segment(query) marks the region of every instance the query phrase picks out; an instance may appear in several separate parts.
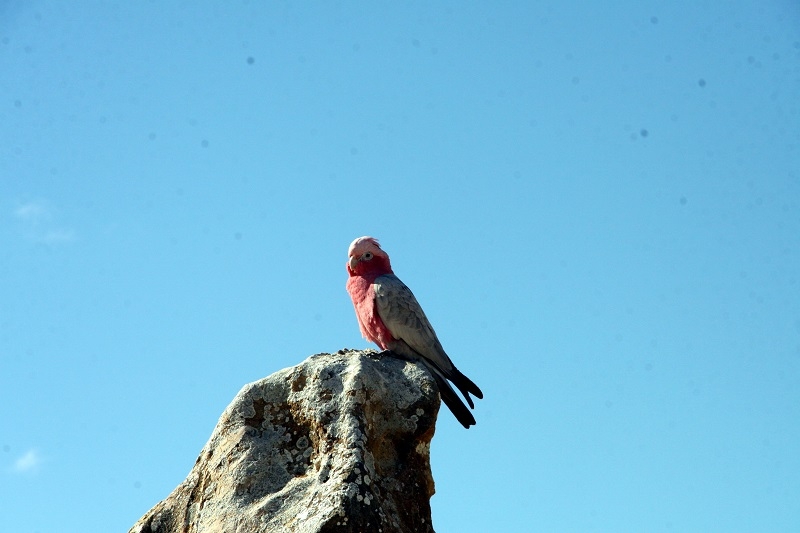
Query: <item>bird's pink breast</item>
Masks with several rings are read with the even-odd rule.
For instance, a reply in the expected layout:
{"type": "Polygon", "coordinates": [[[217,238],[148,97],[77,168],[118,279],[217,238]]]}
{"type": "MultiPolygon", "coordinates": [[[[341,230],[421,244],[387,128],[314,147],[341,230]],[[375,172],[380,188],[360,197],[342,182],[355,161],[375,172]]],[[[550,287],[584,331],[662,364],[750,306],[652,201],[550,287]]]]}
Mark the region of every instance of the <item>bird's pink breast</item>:
{"type": "Polygon", "coordinates": [[[378,314],[376,305],[374,289],[372,284],[376,276],[365,277],[361,276],[352,276],[347,281],[346,288],[351,297],[355,309],[362,335],[368,340],[375,343],[382,349],[388,349],[393,338],[378,314]]]}

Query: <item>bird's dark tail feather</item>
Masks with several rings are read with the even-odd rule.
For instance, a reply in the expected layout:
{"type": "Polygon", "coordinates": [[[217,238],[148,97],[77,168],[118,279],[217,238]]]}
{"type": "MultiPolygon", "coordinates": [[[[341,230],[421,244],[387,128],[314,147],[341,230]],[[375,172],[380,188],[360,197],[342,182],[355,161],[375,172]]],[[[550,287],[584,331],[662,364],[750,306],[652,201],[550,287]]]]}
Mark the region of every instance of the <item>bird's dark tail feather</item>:
{"type": "Polygon", "coordinates": [[[475,418],[471,412],[464,404],[445,378],[435,371],[432,373],[438,386],[441,399],[461,424],[467,429],[471,426],[476,424],[475,418]]]}
{"type": "Polygon", "coordinates": [[[459,390],[467,401],[470,407],[474,409],[474,404],[469,395],[469,393],[480,399],[483,399],[483,394],[479,387],[454,366],[451,371],[448,377],[459,390]]]}

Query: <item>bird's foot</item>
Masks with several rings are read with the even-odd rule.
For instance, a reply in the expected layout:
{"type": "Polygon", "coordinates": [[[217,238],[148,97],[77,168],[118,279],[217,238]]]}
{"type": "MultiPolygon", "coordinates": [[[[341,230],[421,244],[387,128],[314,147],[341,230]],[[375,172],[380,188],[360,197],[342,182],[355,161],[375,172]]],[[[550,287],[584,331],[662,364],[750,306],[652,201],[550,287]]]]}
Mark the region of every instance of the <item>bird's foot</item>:
{"type": "Polygon", "coordinates": [[[378,360],[386,356],[391,354],[392,353],[388,350],[383,350],[379,352],[374,350],[366,350],[366,355],[371,358],[378,360]]]}

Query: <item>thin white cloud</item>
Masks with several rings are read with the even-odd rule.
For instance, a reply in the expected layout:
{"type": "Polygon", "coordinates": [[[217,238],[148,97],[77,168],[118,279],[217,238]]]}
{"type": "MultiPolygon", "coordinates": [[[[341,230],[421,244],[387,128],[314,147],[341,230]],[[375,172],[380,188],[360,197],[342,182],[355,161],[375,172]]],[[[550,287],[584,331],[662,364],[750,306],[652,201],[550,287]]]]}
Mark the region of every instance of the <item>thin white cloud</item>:
{"type": "Polygon", "coordinates": [[[36,449],[31,449],[14,461],[14,471],[21,473],[24,473],[36,471],[42,463],[42,457],[36,449]]]}
{"type": "Polygon", "coordinates": [[[38,224],[51,218],[52,216],[50,209],[43,202],[28,202],[17,207],[14,211],[15,217],[27,223],[38,224]]]}
{"type": "Polygon", "coordinates": [[[58,223],[55,211],[48,202],[40,200],[24,202],[17,206],[12,213],[19,223],[23,236],[33,242],[51,245],[64,244],[74,241],[76,237],[75,231],[58,223]]]}

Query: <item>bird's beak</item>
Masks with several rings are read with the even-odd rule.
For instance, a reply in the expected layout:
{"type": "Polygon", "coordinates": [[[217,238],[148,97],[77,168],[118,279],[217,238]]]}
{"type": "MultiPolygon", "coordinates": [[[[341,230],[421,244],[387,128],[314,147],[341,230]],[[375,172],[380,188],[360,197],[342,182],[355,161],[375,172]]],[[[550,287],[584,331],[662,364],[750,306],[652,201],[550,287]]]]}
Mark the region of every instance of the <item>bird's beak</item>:
{"type": "Polygon", "coordinates": [[[356,266],[358,263],[358,258],[353,256],[351,256],[348,261],[349,267],[351,270],[355,270],[356,266]]]}

